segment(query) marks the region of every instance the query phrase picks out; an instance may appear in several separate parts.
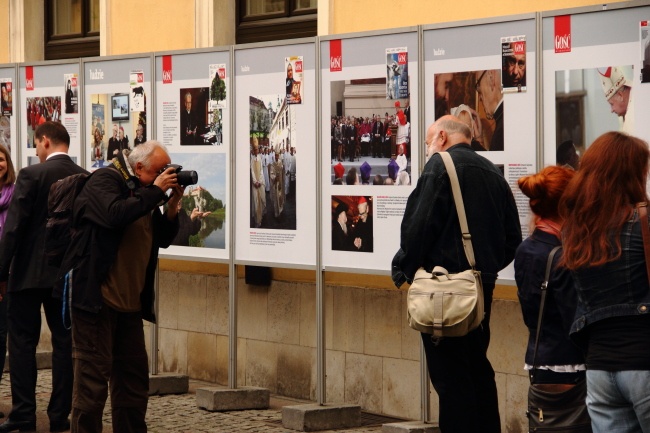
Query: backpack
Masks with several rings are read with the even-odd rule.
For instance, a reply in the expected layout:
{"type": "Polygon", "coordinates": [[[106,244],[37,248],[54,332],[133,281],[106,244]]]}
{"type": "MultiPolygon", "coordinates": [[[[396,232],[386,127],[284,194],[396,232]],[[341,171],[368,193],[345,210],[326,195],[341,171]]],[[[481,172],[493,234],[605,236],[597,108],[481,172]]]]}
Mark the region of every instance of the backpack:
{"type": "Polygon", "coordinates": [[[48,218],[46,223],[45,238],[45,256],[49,265],[57,268],[61,266],[64,257],[67,249],[71,242],[72,235],[73,215],[73,209],[74,201],[85,185],[90,175],[89,173],[78,173],[59,180],[51,185],[48,197],[48,218]]]}

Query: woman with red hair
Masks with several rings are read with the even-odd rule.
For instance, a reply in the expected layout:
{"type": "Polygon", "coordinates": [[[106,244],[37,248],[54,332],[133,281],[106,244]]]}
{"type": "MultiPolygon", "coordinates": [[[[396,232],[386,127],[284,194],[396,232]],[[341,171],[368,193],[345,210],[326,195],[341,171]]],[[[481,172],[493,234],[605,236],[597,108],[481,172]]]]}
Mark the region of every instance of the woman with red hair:
{"type": "Polygon", "coordinates": [[[518,182],[519,189],[530,199],[530,207],[533,213],[535,228],[531,235],[521,243],[516,252],[514,266],[519,298],[524,321],[529,330],[529,336],[525,359],[525,368],[533,373],[535,383],[575,384],[585,379],[585,368],[583,355],[577,346],[570,341],[569,332],[575,314],[577,298],[570,272],[565,268],[558,266],[562,255],[561,249],[555,254],[547,288],[543,323],[535,361],[533,361],[541,294],[540,288],[545,279],[545,271],[550,252],[556,247],[561,245],[560,236],[562,220],[558,212],[559,202],[567,186],[576,173],[573,169],[557,166],[548,166],[538,173],[520,178],[518,182]]]}
{"type": "Polygon", "coordinates": [[[578,296],[577,311],[570,335],[586,350],[587,380],[587,404],[594,432],[650,432],[650,333],[650,288],[646,266],[642,229],[647,228],[648,222],[638,203],[647,201],[646,182],[650,153],[647,142],[620,132],[608,132],[597,138],[584,154],[577,174],[568,185],[560,204],[560,213],[565,219],[562,230],[564,249],[562,264],[572,272],[578,296]]]}

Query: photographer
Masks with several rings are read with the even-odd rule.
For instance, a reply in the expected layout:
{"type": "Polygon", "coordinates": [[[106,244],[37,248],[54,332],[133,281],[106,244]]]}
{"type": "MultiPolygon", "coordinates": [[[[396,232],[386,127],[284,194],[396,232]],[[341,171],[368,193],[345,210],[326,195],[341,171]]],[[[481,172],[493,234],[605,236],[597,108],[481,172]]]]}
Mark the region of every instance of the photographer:
{"type": "Polygon", "coordinates": [[[110,382],[113,427],[116,432],[147,432],[145,417],[148,398],[148,364],[141,319],[154,322],[154,278],[159,247],[168,248],[178,229],[178,203],[181,199],[184,187],[179,185],[177,167],[167,167],[171,161],[165,147],[157,141],[147,141],[130,152],[124,151],[114,158],[112,166],[97,170],[88,180],[74,204],[74,225],[76,229],[61,270],[69,270],[69,286],[73,287],[71,305],[74,373],[73,404],[71,424],[73,432],[100,432],[102,428],[102,415],[110,382]],[[160,212],[159,205],[165,200],[168,189],[172,191],[165,214],[160,212]]]}

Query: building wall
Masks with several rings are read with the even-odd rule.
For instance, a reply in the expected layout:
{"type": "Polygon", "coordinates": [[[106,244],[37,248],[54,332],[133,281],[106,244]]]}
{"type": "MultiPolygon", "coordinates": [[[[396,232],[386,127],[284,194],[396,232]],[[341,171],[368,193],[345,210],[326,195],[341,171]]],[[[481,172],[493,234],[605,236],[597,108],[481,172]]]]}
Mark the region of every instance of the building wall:
{"type": "MultiPolygon", "coordinates": [[[[514,0],[504,0],[496,2],[490,2],[471,0],[441,0],[434,2],[427,0],[410,0],[397,2],[393,0],[319,0],[319,35],[367,31],[457,21],[494,17],[602,4],[593,0],[550,0],[543,2],[530,2],[514,0]],[[320,14],[326,8],[326,13],[320,14]]],[[[622,2],[616,0],[608,3],[622,2]]]]}
{"type": "MultiPolygon", "coordinates": [[[[359,404],[363,410],[409,419],[420,419],[420,335],[409,328],[406,319],[406,291],[335,284],[327,284],[324,290],[326,358],[326,402],[359,404]]],[[[257,386],[267,388],[273,393],[305,400],[316,401],[316,311],[315,284],[308,282],[289,282],[275,279],[269,287],[247,285],[242,278],[238,278],[238,327],[237,386],[257,386]]],[[[169,270],[160,272],[159,345],[158,367],[161,372],[175,372],[224,385],[228,385],[228,280],[227,276],[194,274],[169,270]]],[[[496,372],[502,422],[508,433],[526,432],[525,406],[528,380],[522,366],[527,338],[518,303],[507,299],[498,299],[493,303],[492,338],[489,355],[496,372]]],[[[437,401],[435,393],[431,389],[431,412],[437,421],[437,401]]]]}

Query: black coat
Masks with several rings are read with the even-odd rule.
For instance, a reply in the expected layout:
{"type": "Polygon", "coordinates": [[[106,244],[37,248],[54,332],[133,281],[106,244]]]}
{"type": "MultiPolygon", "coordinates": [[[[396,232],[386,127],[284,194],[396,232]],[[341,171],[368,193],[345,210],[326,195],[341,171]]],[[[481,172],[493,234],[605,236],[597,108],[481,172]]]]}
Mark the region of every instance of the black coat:
{"type": "Polygon", "coordinates": [[[61,154],[53,156],[44,162],[23,168],[18,174],[14,193],[9,207],[2,240],[0,244],[0,281],[8,281],[8,291],[12,292],[32,288],[51,288],[55,282],[58,269],[48,265],[44,255],[45,243],[45,227],[48,215],[47,208],[48,195],[51,185],[58,180],[70,175],[87,171],[74,163],[68,155],[61,154]]]}
{"type": "MultiPolygon", "coordinates": [[[[178,231],[178,217],[171,222],[160,211],[158,205],[164,198],[164,192],[156,186],[143,187],[136,183],[136,187],[132,192],[127,186],[121,174],[112,166],[95,171],[77,198],[74,207],[74,224],[77,230],[72,239],[61,269],[59,284],[68,270],[73,270],[72,277],[73,288],[71,306],[95,313],[99,311],[102,305],[101,285],[104,281],[115,260],[124,231],[127,226],[152,211],[153,242],[146,272],[145,285],[141,294],[142,315],[145,320],[155,322],[154,305],[154,280],[159,248],[167,248],[178,231]]],[[[55,294],[63,289],[60,283],[55,289],[55,294]]]]}

